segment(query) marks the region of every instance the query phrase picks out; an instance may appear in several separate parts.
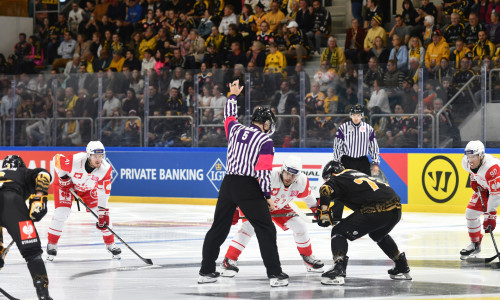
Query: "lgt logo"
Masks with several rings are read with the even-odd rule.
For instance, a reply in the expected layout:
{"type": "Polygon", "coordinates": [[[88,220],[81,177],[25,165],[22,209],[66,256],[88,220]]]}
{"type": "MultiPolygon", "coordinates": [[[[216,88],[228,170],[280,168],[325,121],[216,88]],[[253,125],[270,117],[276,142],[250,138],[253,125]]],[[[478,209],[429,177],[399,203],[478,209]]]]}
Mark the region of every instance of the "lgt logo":
{"type": "Polygon", "coordinates": [[[217,192],[219,192],[220,186],[225,175],[226,171],[226,167],[219,158],[218,158],[214,164],[211,167],[207,173],[207,177],[217,192]]]}

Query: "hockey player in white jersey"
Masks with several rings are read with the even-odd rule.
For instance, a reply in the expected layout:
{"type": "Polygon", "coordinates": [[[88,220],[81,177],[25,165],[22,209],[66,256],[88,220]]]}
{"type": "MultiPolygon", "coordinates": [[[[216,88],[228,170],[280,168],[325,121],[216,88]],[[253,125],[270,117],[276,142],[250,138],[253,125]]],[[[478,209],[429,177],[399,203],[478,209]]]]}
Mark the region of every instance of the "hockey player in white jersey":
{"type": "MultiPolygon", "coordinates": [[[[285,231],[291,228],[299,252],[305,264],[307,271],[322,273],[324,264],[313,256],[312,251],[311,242],[308,233],[306,223],[299,217],[296,214],[289,204],[293,199],[299,199],[305,202],[310,209],[314,212],[316,211],[317,203],[316,199],[312,196],[308,178],[305,174],[301,173],[302,167],[302,163],[300,157],[290,155],[285,161],[282,168],[273,168],[271,175],[271,197],[274,206],[271,210],[271,215],[273,222],[285,231]],[[282,215],[289,214],[292,216],[287,216],[273,217],[273,215],[282,215]]],[[[221,266],[223,277],[234,277],[238,272],[237,261],[240,255],[255,233],[253,226],[248,221],[243,220],[242,224],[235,237],[231,242],[221,266]]],[[[237,222],[239,215],[235,215],[233,226],[237,222]]]]}
{"type": "Polygon", "coordinates": [[[112,233],[104,227],[105,224],[111,227],[111,223],[109,217],[109,210],[107,207],[111,189],[111,177],[112,167],[105,159],[105,149],[103,145],[100,141],[92,141],[87,144],[86,151],[67,157],[61,154],[55,154],[53,161],[55,174],[54,179],[54,193],[55,211],[48,232],[47,259],[51,261],[57,254],[57,245],[63,230],[63,226],[68,217],[71,212],[72,200],[70,189],[73,189],[82,199],[98,216],[97,229],[101,230],[106,248],[116,259],[120,258],[121,249],[116,246],[114,242],[114,237],[112,233]]]}
{"type": "Polygon", "coordinates": [[[494,230],[496,226],[496,220],[497,208],[500,203],[500,160],[493,156],[485,153],[485,148],[482,142],[478,141],[471,141],[466,145],[465,154],[462,160],[462,166],[466,171],[470,173],[470,185],[474,192],[473,193],[466,210],[467,227],[471,241],[470,245],[460,251],[462,261],[470,256],[474,256],[481,252],[481,241],[483,236],[481,233],[481,223],[480,216],[484,214],[483,221],[483,228],[486,234],[494,230]],[[483,207],[478,195],[478,186],[481,190],[481,195],[485,206],[486,212],[483,211],[483,207]]]}

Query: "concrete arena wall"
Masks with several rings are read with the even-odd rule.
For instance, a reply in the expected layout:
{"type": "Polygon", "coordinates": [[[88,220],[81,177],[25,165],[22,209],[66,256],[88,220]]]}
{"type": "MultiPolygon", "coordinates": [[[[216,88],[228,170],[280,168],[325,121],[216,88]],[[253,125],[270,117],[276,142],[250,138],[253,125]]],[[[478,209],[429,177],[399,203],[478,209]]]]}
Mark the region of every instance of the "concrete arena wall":
{"type": "MultiPolygon", "coordinates": [[[[225,174],[226,156],[226,148],[106,148],[108,158],[114,168],[111,201],[116,202],[186,204],[205,205],[215,205],[219,187],[225,174]]],[[[472,193],[469,187],[469,175],[460,167],[463,154],[462,149],[381,149],[381,167],[388,182],[401,197],[405,211],[451,213],[463,213],[472,193]]],[[[276,149],[273,167],[280,167],[285,158],[290,154],[299,155],[303,161],[303,172],[308,176],[313,194],[318,198],[319,187],[322,183],[321,172],[323,165],[332,158],[331,149],[276,149]]],[[[19,147],[2,147],[0,151],[0,158],[13,153],[21,156],[30,168],[39,167],[48,168],[53,175],[52,157],[57,153],[69,155],[86,150],[84,148],[42,147],[37,148],[19,147]]],[[[488,149],[487,152],[500,158],[500,149],[488,149]]],[[[305,204],[298,202],[299,206],[305,208],[305,204]]]]}

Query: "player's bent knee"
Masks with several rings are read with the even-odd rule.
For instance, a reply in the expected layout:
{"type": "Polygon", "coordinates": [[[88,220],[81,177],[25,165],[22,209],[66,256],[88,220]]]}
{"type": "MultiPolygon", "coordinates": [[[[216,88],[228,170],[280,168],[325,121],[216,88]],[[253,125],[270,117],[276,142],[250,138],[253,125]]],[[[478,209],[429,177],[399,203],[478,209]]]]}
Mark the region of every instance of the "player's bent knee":
{"type": "Polygon", "coordinates": [[[339,226],[335,226],[332,230],[331,237],[332,239],[336,237],[337,236],[341,236],[344,238],[350,240],[348,241],[353,241],[359,238],[356,231],[348,231],[341,228],[336,228],[339,226]]]}
{"type": "Polygon", "coordinates": [[[53,217],[55,220],[63,222],[66,221],[69,216],[71,212],[71,208],[65,207],[60,207],[55,209],[53,217]]]}
{"type": "Polygon", "coordinates": [[[474,219],[479,218],[479,216],[484,212],[482,212],[475,210],[467,208],[465,213],[466,219],[474,219]]]}
{"type": "Polygon", "coordinates": [[[43,250],[38,246],[39,247],[33,246],[35,247],[31,247],[23,249],[20,250],[21,254],[27,263],[32,262],[38,259],[42,260],[41,255],[43,254],[43,250]]]}

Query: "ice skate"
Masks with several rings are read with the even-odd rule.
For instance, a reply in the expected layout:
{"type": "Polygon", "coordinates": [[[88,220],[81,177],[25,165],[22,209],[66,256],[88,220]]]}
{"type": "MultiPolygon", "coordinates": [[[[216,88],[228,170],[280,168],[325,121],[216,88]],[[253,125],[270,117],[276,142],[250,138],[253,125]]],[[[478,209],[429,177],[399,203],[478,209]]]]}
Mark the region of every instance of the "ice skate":
{"type": "Polygon", "coordinates": [[[405,255],[403,251],[398,257],[395,261],[395,267],[387,271],[390,275],[390,278],[396,280],[412,280],[412,279],[409,273],[410,271],[405,255]]]}
{"type": "Polygon", "coordinates": [[[218,277],[220,276],[220,274],[219,272],[215,272],[206,274],[200,272],[199,274],[200,276],[198,279],[198,284],[211,283],[216,282],[218,277]]]}
{"type": "Polygon", "coordinates": [[[233,277],[239,272],[239,268],[237,266],[237,261],[229,259],[226,257],[225,257],[221,265],[221,271],[222,269],[221,276],[224,277],[233,277]]]}
{"type": "Polygon", "coordinates": [[[106,245],[106,249],[112,254],[112,258],[117,260],[121,259],[120,255],[121,253],[121,249],[119,248],[113,243],[113,244],[106,245]]]}
{"type": "Polygon", "coordinates": [[[288,280],[289,276],[283,272],[277,275],[273,275],[269,276],[270,282],[270,286],[273,287],[280,287],[287,286],[288,284],[288,280]]]}
{"type": "Polygon", "coordinates": [[[346,273],[346,269],[348,261],[349,258],[347,256],[342,259],[337,260],[337,261],[332,269],[322,274],[321,279],[321,283],[325,285],[344,285],[345,281],[346,273]]]}
{"type": "Polygon", "coordinates": [[[51,300],[53,299],[49,296],[48,285],[48,280],[46,276],[42,277],[38,277],[38,274],[37,277],[33,280],[34,286],[35,286],[37,295],[39,300],[51,300]]]}
{"type": "Polygon", "coordinates": [[[47,249],[46,251],[48,256],[47,257],[47,261],[53,261],[55,256],[57,255],[57,245],[48,243],[47,245],[47,249]]]}
{"type": "Polygon", "coordinates": [[[321,260],[317,259],[312,255],[309,256],[301,255],[307,270],[309,272],[323,273],[323,268],[324,264],[321,260]]]}
{"type": "Polygon", "coordinates": [[[480,242],[473,242],[465,248],[460,251],[460,255],[461,255],[460,259],[462,260],[466,260],[469,257],[476,257],[481,251],[481,246],[480,242]]]}

